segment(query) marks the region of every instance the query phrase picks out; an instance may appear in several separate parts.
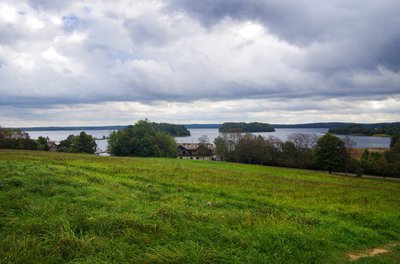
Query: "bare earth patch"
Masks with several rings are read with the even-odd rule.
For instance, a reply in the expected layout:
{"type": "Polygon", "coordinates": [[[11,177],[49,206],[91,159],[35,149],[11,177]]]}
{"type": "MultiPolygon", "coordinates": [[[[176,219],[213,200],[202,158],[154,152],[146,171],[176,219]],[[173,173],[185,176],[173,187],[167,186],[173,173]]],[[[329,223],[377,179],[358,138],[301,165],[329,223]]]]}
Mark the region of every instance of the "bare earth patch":
{"type": "MultiPolygon", "coordinates": [[[[390,250],[383,248],[374,248],[376,249],[372,249],[361,252],[352,252],[347,254],[348,258],[349,256],[350,261],[355,261],[359,259],[360,258],[366,257],[370,257],[381,254],[388,253],[390,252],[390,250]]],[[[392,244],[387,246],[391,247],[396,246],[392,244]]]]}

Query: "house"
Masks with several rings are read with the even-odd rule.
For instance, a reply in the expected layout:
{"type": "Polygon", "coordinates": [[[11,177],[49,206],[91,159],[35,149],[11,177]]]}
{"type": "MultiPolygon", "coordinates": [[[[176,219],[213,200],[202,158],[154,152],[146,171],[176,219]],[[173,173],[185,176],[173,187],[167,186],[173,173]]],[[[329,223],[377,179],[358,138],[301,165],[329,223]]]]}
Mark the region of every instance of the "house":
{"type": "Polygon", "coordinates": [[[215,152],[215,148],[213,144],[207,143],[183,143],[178,145],[178,157],[181,159],[197,159],[208,160],[213,159],[215,152]]]}
{"type": "Polygon", "coordinates": [[[55,152],[56,150],[57,152],[57,146],[55,142],[53,141],[47,141],[47,146],[49,147],[49,151],[55,152]]]}

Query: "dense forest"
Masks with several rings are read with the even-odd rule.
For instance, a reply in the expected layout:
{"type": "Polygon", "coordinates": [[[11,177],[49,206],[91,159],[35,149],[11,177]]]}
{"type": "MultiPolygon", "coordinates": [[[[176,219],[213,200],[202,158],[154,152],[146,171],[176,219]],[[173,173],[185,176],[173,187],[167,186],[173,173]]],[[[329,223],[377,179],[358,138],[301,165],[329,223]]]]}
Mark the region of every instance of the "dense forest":
{"type": "Polygon", "coordinates": [[[236,122],[227,122],[222,124],[219,128],[219,132],[222,133],[239,133],[260,132],[272,132],[276,130],[268,123],[250,122],[252,123],[239,122],[235,123],[236,122]]]}
{"type": "Polygon", "coordinates": [[[331,133],[337,134],[352,135],[366,135],[370,136],[377,135],[392,135],[399,134],[400,132],[400,122],[396,122],[398,123],[388,123],[366,124],[352,124],[345,127],[332,128],[328,130],[331,133]]]}

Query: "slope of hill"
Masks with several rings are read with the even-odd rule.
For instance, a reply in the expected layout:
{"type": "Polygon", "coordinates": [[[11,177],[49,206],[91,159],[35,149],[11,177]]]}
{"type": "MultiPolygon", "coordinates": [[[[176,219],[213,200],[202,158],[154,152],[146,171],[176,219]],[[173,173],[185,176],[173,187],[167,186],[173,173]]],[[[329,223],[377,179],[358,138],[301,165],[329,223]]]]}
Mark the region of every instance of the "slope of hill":
{"type": "MultiPolygon", "coordinates": [[[[0,150],[0,263],[61,263],[65,262],[104,263],[328,263],[345,263],[349,261],[347,253],[385,246],[393,252],[369,258],[369,263],[397,263],[400,256],[399,248],[400,236],[400,183],[381,180],[339,177],[311,171],[215,162],[165,159],[122,158],[56,153],[0,150]]],[[[353,263],[367,263],[361,259],[353,263]]]]}

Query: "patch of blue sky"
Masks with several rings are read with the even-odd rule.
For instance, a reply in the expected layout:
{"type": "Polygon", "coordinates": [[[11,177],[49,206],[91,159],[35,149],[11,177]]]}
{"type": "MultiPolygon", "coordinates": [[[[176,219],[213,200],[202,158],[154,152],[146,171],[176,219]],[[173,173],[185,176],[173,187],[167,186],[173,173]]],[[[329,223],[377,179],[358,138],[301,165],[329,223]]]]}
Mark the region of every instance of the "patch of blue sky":
{"type": "Polygon", "coordinates": [[[92,10],[90,7],[86,6],[83,8],[86,13],[90,13],[92,10]]]}
{"type": "Polygon", "coordinates": [[[102,53],[106,58],[113,61],[118,60],[122,62],[123,62],[134,59],[141,59],[142,57],[143,56],[138,56],[131,51],[125,50],[127,51],[123,51],[119,50],[118,51],[114,50],[107,45],[98,43],[91,43],[85,47],[89,50],[95,50],[102,53]]]}
{"type": "Polygon", "coordinates": [[[62,19],[64,26],[69,29],[73,29],[80,25],[82,22],[80,18],[72,14],[71,15],[63,16],[62,19]]]}
{"type": "Polygon", "coordinates": [[[123,62],[135,59],[141,59],[141,56],[137,56],[131,52],[127,51],[121,51],[115,52],[116,51],[112,52],[108,52],[107,55],[108,58],[114,60],[118,60],[122,62],[123,62]]]}

